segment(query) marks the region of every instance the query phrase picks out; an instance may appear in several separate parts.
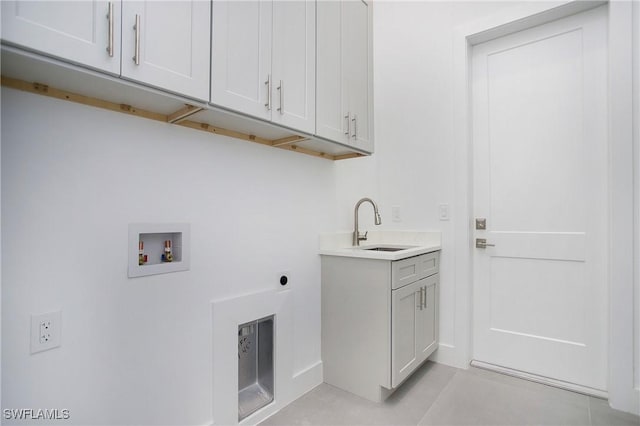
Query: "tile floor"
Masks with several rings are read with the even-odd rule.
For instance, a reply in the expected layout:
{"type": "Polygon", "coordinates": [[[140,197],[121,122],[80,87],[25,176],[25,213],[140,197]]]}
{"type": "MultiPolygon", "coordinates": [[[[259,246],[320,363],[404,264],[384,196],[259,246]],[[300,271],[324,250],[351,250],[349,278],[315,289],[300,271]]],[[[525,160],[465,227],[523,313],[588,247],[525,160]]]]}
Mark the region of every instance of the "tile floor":
{"type": "Polygon", "coordinates": [[[529,425],[605,425],[609,426],[628,425],[640,425],[640,417],[614,410],[603,400],[475,368],[461,370],[428,361],[384,403],[376,404],[326,384],[320,385],[260,424],[262,425],[529,425]]]}

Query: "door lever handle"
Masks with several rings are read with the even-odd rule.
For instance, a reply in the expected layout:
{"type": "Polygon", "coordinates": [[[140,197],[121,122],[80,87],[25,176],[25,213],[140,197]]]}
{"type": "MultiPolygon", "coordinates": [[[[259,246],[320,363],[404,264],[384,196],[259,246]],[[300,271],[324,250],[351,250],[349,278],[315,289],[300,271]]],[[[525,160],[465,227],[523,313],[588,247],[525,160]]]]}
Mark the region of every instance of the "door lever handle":
{"type": "Polygon", "coordinates": [[[488,247],[495,247],[495,244],[489,244],[485,238],[476,238],[475,247],[484,249],[488,247]]]}

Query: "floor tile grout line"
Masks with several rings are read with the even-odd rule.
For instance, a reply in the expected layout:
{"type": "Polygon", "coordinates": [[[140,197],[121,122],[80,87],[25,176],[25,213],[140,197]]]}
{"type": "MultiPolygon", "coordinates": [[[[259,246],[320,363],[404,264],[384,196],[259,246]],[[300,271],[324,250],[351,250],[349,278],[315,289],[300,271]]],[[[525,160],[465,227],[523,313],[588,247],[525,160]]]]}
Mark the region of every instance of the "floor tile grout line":
{"type": "Polygon", "coordinates": [[[454,379],[460,373],[459,371],[455,371],[453,375],[450,378],[447,383],[438,393],[438,394],[422,417],[418,420],[418,422],[415,426],[419,426],[424,418],[426,417],[436,404],[441,398],[443,393],[447,389],[451,386],[454,379]]]}

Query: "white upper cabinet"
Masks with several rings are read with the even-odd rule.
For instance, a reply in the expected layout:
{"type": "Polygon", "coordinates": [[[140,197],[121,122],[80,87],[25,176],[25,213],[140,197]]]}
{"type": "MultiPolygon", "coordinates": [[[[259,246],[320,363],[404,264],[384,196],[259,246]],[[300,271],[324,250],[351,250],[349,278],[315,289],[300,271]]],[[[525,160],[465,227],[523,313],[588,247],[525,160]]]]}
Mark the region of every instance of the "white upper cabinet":
{"type": "Polygon", "coordinates": [[[371,137],[372,113],[371,42],[371,6],[362,1],[346,1],[318,1],[317,6],[318,22],[317,45],[317,98],[316,134],[327,139],[345,144],[367,152],[373,152],[373,141],[371,137]]]}
{"type": "Polygon", "coordinates": [[[268,93],[273,80],[271,76],[271,57],[272,3],[263,1],[213,1],[212,36],[211,102],[218,105],[264,119],[270,119],[271,115],[268,105],[272,98],[268,93]]]}
{"type": "Polygon", "coordinates": [[[190,97],[203,100],[209,100],[210,2],[202,0],[188,1],[126,1],[30,1],[2,2],[2,40],[7,42],[86,66],[115,74],[136,81],[190,97]]]}
{"type": "Polygon", "coordinates": [[[319,2],[317,9],[317,23],[318,27],[317,40],[317,100],[316,123],[316,134],[331,140],[347,143],[348,139],[346,119],[342,113],[348,109],[346,93],[343,89],[344,81],[343,77],[342,8],[342,3],[337,1],[319,2]]]}
{"type": "Polygon", "coordinates": [[[211,103],[312,134],[315,129],[315,1],[213,1],[212,40],[211,103]]]}
{"type": "Polygon", "coordinates": [[[111,2],[95,1],[67,1],[63,2],[39,1],[1,1],[2,27],[1,31],[3,41],[79,64],[114,74],[120,74],[120,55],[121,5],[120,1],[111,2]]]}
{"type": "Polygon", "coordinates": [[[369,125],[372,109],[371,88],[372,84],[370,71],[370,31],[369,6],[361,1],[345,1],[343,6],[346,19],[342,20],[346,27],[346,45],[344,51],[345,57],[344,61],[345,65],[346,87],[348,94],[348,111],[351,116],[350,130],[352,145],[368,151],[373,151],[369,125]]]}
{"type": "Polygon", "coordinates": [[[273,3],[273,43],[272,58],[273,92],[272,120],[285,126],[311,133],[315,132],[315,76],[316,58],[315,51],[316,37],[315,16],[316,2],[308,1],[277,1],[273,3]]]}
{"type": "Polygon", "coordinates": [[[201,100],[208,100],[209,96],[210,14],[210,2],[201,0],[185,1],[150,1],[124,1],[122,5],[122,76],[137,81],[201,100]]]}

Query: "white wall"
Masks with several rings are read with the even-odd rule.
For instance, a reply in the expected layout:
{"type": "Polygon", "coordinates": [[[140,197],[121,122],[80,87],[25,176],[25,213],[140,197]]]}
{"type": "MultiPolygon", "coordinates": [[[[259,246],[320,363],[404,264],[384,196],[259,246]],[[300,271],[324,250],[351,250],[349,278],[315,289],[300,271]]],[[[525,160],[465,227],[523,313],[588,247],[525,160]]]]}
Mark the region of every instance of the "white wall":
{"type": "MultiPolygon", "coordinates": [[[[456,292],[454,276],[457,271],[453,261],[454,229],[467,227],[467,213],[451,210],[452,220],[443,222],[438,219],[438,204],[447,203],[453,207],[456,197],[454,166],[457,160],[454,152],[455,131],[460,124],[453,121],[454,101],[454,34],[457,28],[469,26],[474,21],[483,21],[495,15],[519,14],[521,9],[544,8],[550,5],[509,2],[488,3],[480,2],[420,2],[376,1],[374,11],[374,79],[376,155],[371,158],[337,163],[338,201],[338,223],[344,230],[352,227],[352,207],[360,196],[371,195],[380,204],[384,229],[401,229],[442,230],[443,248],[441,260],[440,327],[441,346],[436,357],[438,361],[461,367],[465,366],[470,357],[469,325],[460,319],[469,316],[456,311],[461,305],[456,301],[465,295],[456,292]],[[394,223],[391,219],[392,205],[401,206],[402,222],[394,223]],[[464,223],[455,223],[456,218],[464,223]]],[[[361,223],[365,228],[373,226],[371,216],[362,212],[361,223]]],[[[636,304],[635,335],[639,342],[638,308],[636,304]]],[[[636,381],[640,379],[640,365],[636,356],[636,381]]],[[[636,300],[640,295],[640,288],[636,277],[636,300]]],[[[624,366],[628,378],[632,373],[631,368],[624,366]]],[[[629,388],[618,392],[629,396],[629,388]]],[[[640,158],[635,167],[640,168],[640,158]]]]}
{"type": "Polygon", "coordinates": [[[278,272],[291,271],[294,302],[294,372],[301,371],[320,360],[320,261],[317,251],[318,233],[336,228],[334,164],[329,161],[24,93],[2,89],[2,370],[2,408],[68,408],[74,424],[210,424],[212,419],[212,381],[211,300],[277,287],[278,272]],[[127,225],[132,222],[189,222],[191,224],[191,271],[127,279],[127,225]],[[29,355],[30,314],[62,309],[62,347],[29,355]]]}
{"type": "MultiPolygon", "coordinates": [[[[461,367],[460,347],[467,344],[456,335],[453,251],[454,186],[453,101],[453,36],[455,27],[518,6],[507,2],[406,2],[376,1],[374,6],[374,87],[376,154],[370,158],[344,161],[337,164],[339,223],[342,229],[351,229],[353,225],[353,205],[362,196],[371,195],[380,206],[384,229],[437,230],[442,232],[440,311],[440,328],[441,348],[437,356],[438,361],[461,367]],[[438,215],[438,204],[450,204],[452,220],[440,222],[438,215]],[[401,222],[392,222],[391,207],[400,206],[401,222]]],[[[373,215],[361,208],[360,224],[366,229],[373,227],[373,215]]]]}
{"type": "Polygon", "coordinates": [[[640,149],[640,2],[633,2],[633,27],[634,39],[633,50],[635,53],[634,58],[634,84],[634,102],[633,111],[634,122],[635,180],[635,226],[636,230],[635,237],[635,279],[634,284],[635,306],[634,310],[635,314],[634,324],[636,324],[635,331],[635,340],[634,351],[635,369],[634,382],[636,391],[640,396],[640,255],[640,149]]]}
{"type": "MultiPolygon", "coordinates": [[[[295,372],[317,363],[320,355],[318,232],[352,229],[355,201],[369,195],[380,204],[384,229],[442,230],[441,337],[445,350],[440,350],[439,361],[458,364],[457,353],[467,345],[456,331],[465,324],[456,324],[453,253],[453,221],[438,221],[438,203],[454,203],[453,40],[453,28],[518,6],[510,2],[374,2],[374,62],[376,155],[368,158],[332,162],[3,89],[2,96],[2,407],[70,408],[74,423],[207,424],[211,421],[211,358],[210,300],[274,286],[277,272],[291,269],[295,294],[295,372]],[[192,271],[137,279],[126,279],[127,223],[144,222],[190,222],[192,226],[192,271]],[[29,314],[63,309],[63,347],[36,355],[29,355],[29,314]],[[396,224],[390,219],[392,205],[400,206],[402,221],[396,224]],[[246,256],[253,258],[250,266],[241,262],[246,256]]],[[[364,229],[373,228],[373,216],[365,205],[359,219],[364,229]]],[[[640,276],[636,276],[636,299],[640,298],[640,276]]],[[[640,366],[636,357],[636,386],[640,380],[640,366]]],[[[636,167],[640,170],[640,147],[636,152],[636,167]]],[[[636,61],[636,81],[640,81],[640,72],[636,61]]]]}

